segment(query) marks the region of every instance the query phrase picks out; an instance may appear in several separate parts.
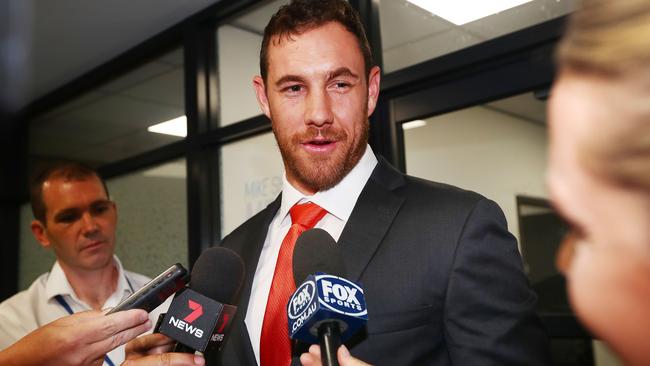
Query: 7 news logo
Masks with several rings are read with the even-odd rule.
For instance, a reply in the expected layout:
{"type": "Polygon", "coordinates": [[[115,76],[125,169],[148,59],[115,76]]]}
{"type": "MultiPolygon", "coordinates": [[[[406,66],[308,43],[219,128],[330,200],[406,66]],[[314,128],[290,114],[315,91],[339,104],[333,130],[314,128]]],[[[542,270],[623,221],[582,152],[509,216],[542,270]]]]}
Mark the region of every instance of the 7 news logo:
{"type": "Polygon", "coordinates": [[[191,325],[192,323],[203,315],[203,306],[197,302],[192,300],[188,300],[188,306],[191,312],[181,320],[174,317],[175,316],[170,316],[169,324],[198,338],[202,338],[204,333],[203,330],[191,325]]]}

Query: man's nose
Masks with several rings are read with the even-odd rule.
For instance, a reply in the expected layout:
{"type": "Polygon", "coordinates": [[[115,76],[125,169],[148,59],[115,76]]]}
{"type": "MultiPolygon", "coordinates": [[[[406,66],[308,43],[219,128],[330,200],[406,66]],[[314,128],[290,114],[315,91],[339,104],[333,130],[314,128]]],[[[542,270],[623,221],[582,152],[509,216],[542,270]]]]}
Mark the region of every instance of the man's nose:
{"type": "Polygon", "coordinates": [[[99,228],[99,227],[95,219],[90,213],[87,212],[82,215],[81,221],[82,220],[83,229],[85,234],[90,234],[96,232],[99,228]]]}
{"type": "Polygon", "coordinates": [[[314,89],[308,93],[305,119],[305,123],[320,127],[326,124],[330,124],[333,120],[333,116],[331,108],[331,102],[328,94],[322,90],[314,89]]]}

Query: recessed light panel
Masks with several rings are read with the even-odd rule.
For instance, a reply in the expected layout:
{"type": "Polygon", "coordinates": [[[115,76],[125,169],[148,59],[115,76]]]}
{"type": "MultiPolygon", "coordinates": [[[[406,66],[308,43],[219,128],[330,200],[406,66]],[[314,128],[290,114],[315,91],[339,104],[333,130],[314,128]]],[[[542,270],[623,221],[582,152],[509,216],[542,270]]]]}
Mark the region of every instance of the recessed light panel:
{"type": "Polygon", "coordinates": [[[456,25],[462,25],[488,16],[532,1],[533,0],[407,0],[417,6],[430,12],[435,15],[447,20],[456,25]]]}

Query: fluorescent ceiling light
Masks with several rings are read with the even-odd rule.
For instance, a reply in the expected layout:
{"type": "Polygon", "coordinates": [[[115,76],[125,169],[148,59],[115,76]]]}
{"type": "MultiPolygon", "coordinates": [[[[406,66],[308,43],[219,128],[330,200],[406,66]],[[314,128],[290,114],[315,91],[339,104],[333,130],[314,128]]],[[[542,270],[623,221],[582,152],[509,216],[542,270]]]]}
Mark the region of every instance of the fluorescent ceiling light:
{"type": "Polygon", "coordinates": [[[182,137],[186,137],[187,133],[187,121],[186,116],[181,116],[170,120],[150,126],[147,129],[148,131],[157,133],[170,135],[182,137]]]}
{"type": "Polygon", "coordinates": [[[402,126],[403,130],[407,130],[415,128],[420,127],[426,126],[426,121],[422,120],[415,120],[413,121],[407,122],[402,124],[402,126]]]}
{"type": "Polygon", "coordinates": [[[488,16],[532,1],[533,0],[407,0],[413,4],[453,23],[457,25],[462,25],[488,16]]]}

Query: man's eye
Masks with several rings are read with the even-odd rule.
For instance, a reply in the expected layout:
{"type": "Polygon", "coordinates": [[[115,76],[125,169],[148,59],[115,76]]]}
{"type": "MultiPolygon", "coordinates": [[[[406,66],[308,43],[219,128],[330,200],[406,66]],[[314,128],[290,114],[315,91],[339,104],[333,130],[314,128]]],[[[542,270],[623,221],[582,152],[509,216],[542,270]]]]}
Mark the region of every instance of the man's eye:
{"type": "Polygon", "coordinates": [[[333,84],[332,85],[333,90],[342,91],[349,89],[351,85],[350,83],[346,82],[337,82],[333,84]]]}
{"type": "Polygon", "coordinates": [[[107,204],[103,204],[101,205],[93,206],[91,209],[91,214],[96,215],[98,215],[104,213],[109,210],[109,205],[107,204]]]}
{"type": "Polygon", "coordinates": [[[288,87],[285,90],[292,93],[297,93],[301,91],[302,89],[303,88],[299,85],[292,85],[288,87]]]}
{"type": "Polygon", "coordinates": [[[58,216],[56,221],[63,223],[71,223],[77,221],[79,217],[79,215],[73,214],[66,214],[64,215],[58,216]]]}

